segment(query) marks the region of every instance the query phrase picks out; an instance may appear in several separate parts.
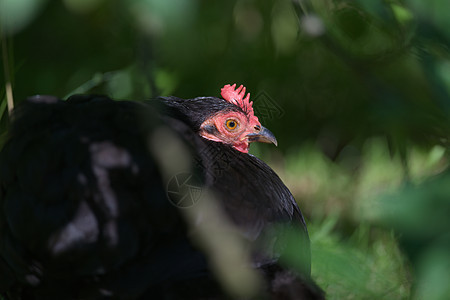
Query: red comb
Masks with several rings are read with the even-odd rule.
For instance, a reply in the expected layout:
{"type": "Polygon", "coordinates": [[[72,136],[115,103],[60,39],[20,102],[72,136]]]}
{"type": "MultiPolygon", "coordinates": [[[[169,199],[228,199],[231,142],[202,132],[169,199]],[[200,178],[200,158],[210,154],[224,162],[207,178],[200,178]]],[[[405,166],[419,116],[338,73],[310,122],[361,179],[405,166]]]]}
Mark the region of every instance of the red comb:
{"type": "Polygon", "coordinates": [[[252,106],[253,102],[249,101],[250,97],[250,92],[244,99],[246,89],[242,84],[235,90],[236,84],[231,85],[227,84],[221,90],[221,94],[224,99],[228,102],[234,104],[238,106],[251,118],[256,122],[259,123],[258,118],[254,116],[254,112],[252,106]]]}

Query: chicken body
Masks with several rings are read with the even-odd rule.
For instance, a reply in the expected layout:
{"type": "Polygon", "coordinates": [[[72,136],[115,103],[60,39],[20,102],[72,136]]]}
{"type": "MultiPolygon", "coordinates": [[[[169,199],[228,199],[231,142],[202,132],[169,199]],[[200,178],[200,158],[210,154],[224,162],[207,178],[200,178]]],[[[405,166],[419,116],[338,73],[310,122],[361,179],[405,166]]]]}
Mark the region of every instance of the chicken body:
{"type": "MultiPolygon", "coordinates": [[[[219,98],[205,97],[192,99],[162,98],[146,104],[126,101],[114,101],[106,97],[89,95],[75,95],[65,101],[49,96],[34,96],[16,110],[9,138],[0,155],[0,293],[8,299],[227,299],[227,295],[211,270],[208,255],[193,242],[189,234],[189,226],[178,209],[167,200],[167,176],[151,145],[161,129],[171,131],[187,149],[189,171],[198,176],[202,186],[212,190],[225,214],[249,242],[264,245],[274,224],[292,224],[300,229],[303,246],[298,252],[304,259],[303,276],[309,279],[309,245],[305,222],[292,195],[276,174],[264,162],[253,156],[239,151],[231,145],[207,139],[198,134],[206,119],[224,111],[239,111],[239,107],[219,98]]],[[[254,251],[251,264],[268,278],[268,296],[278,268],[277,255],[271,250],[265,251],[263,246],[254,251]]]]}

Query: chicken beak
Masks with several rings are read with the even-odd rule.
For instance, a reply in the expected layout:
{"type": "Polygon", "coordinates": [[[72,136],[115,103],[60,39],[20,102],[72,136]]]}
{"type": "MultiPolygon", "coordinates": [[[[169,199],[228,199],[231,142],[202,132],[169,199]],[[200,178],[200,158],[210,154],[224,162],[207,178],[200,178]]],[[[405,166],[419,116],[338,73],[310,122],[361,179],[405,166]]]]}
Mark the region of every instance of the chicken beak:
{"type": "Polygon", "coordinates": [[[249,142],[253,142],[272,143],[276,145],[274,146],[277,146],[277,142],[276,138],[272,132],[266,128],[262,126],[261,126],[259,130],[257,132],[248,134],[247,137],[249,142]]]}

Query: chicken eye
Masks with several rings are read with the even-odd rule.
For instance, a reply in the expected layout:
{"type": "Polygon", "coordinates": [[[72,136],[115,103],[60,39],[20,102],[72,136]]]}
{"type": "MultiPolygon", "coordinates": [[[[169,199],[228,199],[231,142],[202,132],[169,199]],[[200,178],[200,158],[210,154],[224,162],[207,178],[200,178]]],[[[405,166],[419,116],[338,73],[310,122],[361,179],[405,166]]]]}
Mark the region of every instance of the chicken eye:
{"type": "Polygon", "coordinates": [[[233,130],[237,128],[238,124],[239,123],[235,120],[233,119],[228,119],[226,122],[226,127],[231,130],[233,130]]]}

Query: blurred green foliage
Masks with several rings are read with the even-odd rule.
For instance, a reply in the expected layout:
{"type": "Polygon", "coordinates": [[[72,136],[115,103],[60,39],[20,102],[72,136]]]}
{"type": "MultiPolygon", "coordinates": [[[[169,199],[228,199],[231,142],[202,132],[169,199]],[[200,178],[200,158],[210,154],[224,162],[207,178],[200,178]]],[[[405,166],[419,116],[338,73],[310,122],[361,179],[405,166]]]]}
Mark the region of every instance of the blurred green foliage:
{"type": "MultiPolygon", "coordinates": [[[[448,239],[450,206],[448,177],[442,173],[447,166],[446,152],[442,146],[436,146],[430,150],[422,150],[411,146],[406,164],[410,166],[409,179],[405,180],[404,163],[399,154],[391,156],[384,138],[367,139],[361,151],[361,157],[355,165],[354,161],[333,161],[318,149],[318,145],[306,144],[297,151],[290,152],[283,159],[275,160],[275,169],[294,193],[311,220],[309,227],[312,245],[312,274],[327,292],[330,299],[444,299],[448,288],[449,268],[445,267],[448,261],[441,253],[449,253],[449,245],[443,242],[448,239]],[[439,280],[428,280],[425,276],[439,276],[439,280]],[[437,243],[441,252],[433,252],[437,243]]],[[[294,254],[292,265],[296,264],[294,254]]]]}
{"type": "Polygon", "coordinates": [[[275,108],[277,112],[264,118],[264,125],[276,133],[280,147],[270,152],[267,146],[256,146],[252,151],[269,161],[293,192],[310,222],[314,276],[332,299],[443,299],[448,295],[449,263],[449,210],[448,143],[450,103],[450,2],[446,0],[277,0],[244,0],[222,1],[192,0],[0,0],[2,63],[0,94],[0,143],[4,138],[8,123],[5,82],[10,77],[16,104],[32,94],[52,94],[62,97],[79,92],[102,93],[118,98],[139,100],[171,94],[181,97],[216,95],[225,83],[243,83],[252,94],[256,111],[260,113],[275,108]]]}

